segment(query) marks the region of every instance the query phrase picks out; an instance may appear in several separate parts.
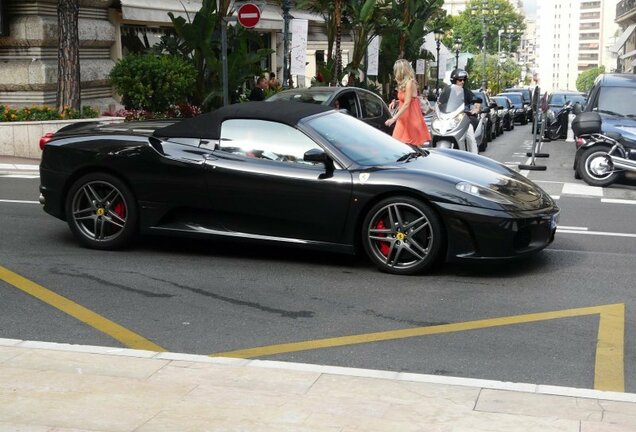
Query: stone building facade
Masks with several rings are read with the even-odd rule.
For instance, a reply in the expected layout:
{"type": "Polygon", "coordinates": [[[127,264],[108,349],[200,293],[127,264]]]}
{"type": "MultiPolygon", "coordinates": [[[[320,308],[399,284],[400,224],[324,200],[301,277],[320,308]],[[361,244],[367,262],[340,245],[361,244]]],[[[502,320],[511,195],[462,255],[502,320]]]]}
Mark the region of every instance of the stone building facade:
{"type": "MultiPolygon", "coordinates": [[[[148,46],[159,41],[160,36],[171,28],[168,12],[183,16],[192,16],[201,8],[201,0],[80,0],[79,21],[81,92],[82,105],[91,105],[101,111],[112,110],[117,104],[118,95],[114,95],[107,76],[117,60],[121,58],[136,44],[148,46]]],[[[57,0],[0,0],[0,88],[0,104],[7,104],[14,107],[38,105],[55,105],[57,82],[57,49],[58,45],[57,0]]],[[[254,1],[261,9],[261,20],[254,30],[260,33],[266,46],[275,51],[263,65],[263,69],[276,72],[278,77],[282,77],[283,21],[281,8],[276,2],[254,1]]],[[[305,77],[297,77],[300,85],[309,85],[311,77],[315,75],[317,65],[327,47],[323,17],[305,11],[291,10],[293,18],[308,19],[309,27],[307,54],[307,68],[305,77]]],[[[348,54],[352,49],[352,39],[343,38],[343,64],[348,63],[348,54]]]]}

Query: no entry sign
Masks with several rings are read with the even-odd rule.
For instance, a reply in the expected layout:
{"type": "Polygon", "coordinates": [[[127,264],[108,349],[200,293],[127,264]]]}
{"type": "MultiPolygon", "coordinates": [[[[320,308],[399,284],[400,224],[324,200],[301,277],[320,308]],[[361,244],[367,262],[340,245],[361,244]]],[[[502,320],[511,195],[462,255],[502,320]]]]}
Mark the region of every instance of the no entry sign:
{"type": "Polygon", "coordinates": [[[248,3],[242,5],[238,10],[238,22],[244,27],[248,28],[252,28],[256,26],[259,22],[261,13],[259,8],[254,4],[248,3]]]}

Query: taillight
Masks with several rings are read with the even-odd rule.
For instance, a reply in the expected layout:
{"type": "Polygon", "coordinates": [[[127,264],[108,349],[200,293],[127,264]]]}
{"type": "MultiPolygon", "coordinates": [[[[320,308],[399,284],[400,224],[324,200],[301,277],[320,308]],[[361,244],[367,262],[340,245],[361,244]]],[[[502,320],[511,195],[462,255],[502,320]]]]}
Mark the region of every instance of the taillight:
{"type": "Polygon", "coordinates": [[[575,143],[575,144],[577,148],[580,147],[585,144],[585,140],[582,138],[576,138],[575,143]]]}
{"type": "Polygon", "coordinates": [[[45,145],[53,138],[54,134],[55,133],[48,132],[40,138],[39,145],[40,149],[43,150],[45,145]]]}

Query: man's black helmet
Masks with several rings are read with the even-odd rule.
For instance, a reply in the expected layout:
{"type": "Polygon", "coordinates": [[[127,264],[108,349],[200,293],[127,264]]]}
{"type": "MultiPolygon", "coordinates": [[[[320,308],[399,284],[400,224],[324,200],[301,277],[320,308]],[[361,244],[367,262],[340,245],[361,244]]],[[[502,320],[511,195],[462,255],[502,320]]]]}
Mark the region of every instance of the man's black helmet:
{"type": "Polygon", "coordinates": [[[455,83],[458,79],[465,79],[465,81],[468,77],[468,75],[466,71],[462,69],[455,69],[451,72],[450,79],[451,79],[451,83],[455,83]]]}

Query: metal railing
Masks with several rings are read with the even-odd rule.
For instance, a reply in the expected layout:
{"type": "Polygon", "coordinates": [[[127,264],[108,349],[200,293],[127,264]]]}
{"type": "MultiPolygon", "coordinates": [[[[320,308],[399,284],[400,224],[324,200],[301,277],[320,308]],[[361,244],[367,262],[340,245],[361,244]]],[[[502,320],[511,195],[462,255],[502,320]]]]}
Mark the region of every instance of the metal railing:
{"type": "Polygon", "coordinates": [[[634,11],[636,8],[636,0],[621,0],[616,6],[616,19],[618,19],[623,16],[629,13],[634,11]]]}

